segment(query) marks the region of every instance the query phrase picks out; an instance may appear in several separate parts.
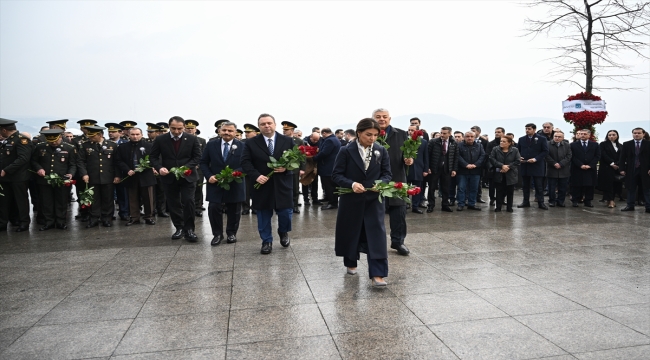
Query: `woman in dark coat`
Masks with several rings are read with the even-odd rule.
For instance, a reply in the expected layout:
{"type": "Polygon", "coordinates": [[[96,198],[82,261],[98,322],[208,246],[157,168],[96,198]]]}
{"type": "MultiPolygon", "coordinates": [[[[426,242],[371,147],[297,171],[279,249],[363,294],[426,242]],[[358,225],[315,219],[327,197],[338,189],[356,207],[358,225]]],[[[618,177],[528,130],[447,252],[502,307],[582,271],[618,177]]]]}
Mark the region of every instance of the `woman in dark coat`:
{"type": "Polygon", "coordinates": [[[618,176],[619,168],[616,164],[620,156],[620,150],[623,148],[619,141],[619,133],[615,130],[609,130],[607,134],[607,139],[600,143],[601,156],[598,174],[598,189],[602,191],[603,195],[608,207],[612,208],[616,206],[615,199],[615,194],[621,194],[622,190],[622,182],[614,180],[617,174],[618,176]]]}
{"type": "Polygon", "coordinates": [[[513,212],[513,203],[514,187],[518,180],[518,168],[520,164],[520,154],[512,138],[508,137],[502,137],[499,146],[493,148],[489,158],[492,168],[495,172],[493,176],[493,181],[495,182],[496,198],[496,203],[495,212],[500,212],[505,198],[507,197],[506,212],[513,212]]]}
{"type": "Polygon", "coordinates": [[[347,273],[351,275],[356,274],[357,262],[359,258],[359,252],[366,252],[370,277],[374,286],[387,286],[383,278],[388,276],[387,245],[386,232],[384,224],[385,210],[385,205],[379,202],[379,193],[365,190],[374,186],[376,180],[381,180],[387,184],[392,178],[388,153],[383,146],[375,143],[380,130],[378,122],[367,117],[358,123],[356,131],[356,140],[341,149],[336,159],[331,179],[340,187],[353,189],[353,193],[341,195],[339,202],[335,235],[335,255],[344,257],[344,264],[347,268],[347,273]]]}

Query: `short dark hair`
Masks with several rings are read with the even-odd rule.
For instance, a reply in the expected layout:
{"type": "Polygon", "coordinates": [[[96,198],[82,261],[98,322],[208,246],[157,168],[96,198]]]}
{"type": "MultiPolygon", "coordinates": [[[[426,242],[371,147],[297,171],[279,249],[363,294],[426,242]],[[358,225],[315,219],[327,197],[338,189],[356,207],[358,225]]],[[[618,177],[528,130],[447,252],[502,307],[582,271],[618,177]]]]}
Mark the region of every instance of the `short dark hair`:
{"type": "Polygon", "coordinates": [[[495,128],[495,131],[500,129],[504,134],[505,136],[505,129],[502,127],[499,127],[495,128]]]}
{"type": "Polygon", "coordinates": [[[324,133],[331,134],[332,132],[330,128],[323,128],[321,131],[321,133],[324,133]]]}
{"type": "Polygon", "coordinates": [[[464,136],[464,133],[461,131],[456,131],[453,133],[454,135],[459,133],[464,136]]]}
{"type": "Polygon", "coordinates": [[[472,131],[476,130],[477,132],[481,133],[481,129],[480,126],[476,125],[474,126],[472,126],[471,129],[472,131]]]}
{"type": "Polygon", "coordinates": [[[355,133],[355,130],[351,129],[348,129],[343,132],[346,134],[353,135],[354,137],[355,133]]]}
{"type": "Polygon", "coordinates": [[[336,129],[335,132],[335,134],[338,134],[339,132],[343,132],[343,129],[336,129]]]}
{"type": "Polygon", "coordinates": [[[377,121],[371,118],[365,118],[361,120],[360,120],[357,125],[356,132],[357,138],[359,133],[365,131],[369,129],[377,129],[378,131],[382,131],[381,130],[377,121]]]}
{"type": "Polygon", "coordinates": [[[275,123],[275,118],[271,115],[267,113],[263,113],[259,115],[257,120],[258,122],[258,126],[259,124],[259,120],[264,117],[268,117],[272,118],[274,123],[275,123]]]}
{"type": "Polygon", "coordinates": [[[442,127],[441,130],[441,131],[446,130],[450,132],[452,132],[452,128],[448,126],[444,126],[446,127],[442,127]]]}
{"type": "Polygon", "coordinates": [[[320,128],[318,127],[313,127],[312,130],[312,132],[319,131],[320,131],[320,128]]]}
{"type": "Polygon", "coordinates": [[[416,128],[416,130],[420,130],[419,125],[409,125],[409,128],[411,126],[415,126],[416,128]]]}
{"type": "MultiPolygon", "coordinates": [[[[178,116],[174,116],[170,118],[168,122],[168,125],[171,125],[172,121],[177,122],[183,122],[181,123],[185,124],[185,120],[182,117],[178,116]]],[[[126,130],[128,130],[127,128],[126,130]]]]}
{"type": "Polygon", "coordinates": [[[536,130],[536,125],[533,123],[529,123],[525,125],[525,128],[528,128],[529,127],[533,129],[534,130],[536,130]]]}
{"type": "Polygon", "coordinates": [[[421,125],[421,121],[418,117],[414,117],[410,119],[409,122],[414,121],[412,120],[417,120],[419,125],[420,123],[421,125]]]}
{"type": "Polygon", "coordinates": [[[632,129],[632,133],[636,130],[641,130],[644,135],[646,132],[643,128],[639,127],[635,127],[637,128],[632,129]]]}

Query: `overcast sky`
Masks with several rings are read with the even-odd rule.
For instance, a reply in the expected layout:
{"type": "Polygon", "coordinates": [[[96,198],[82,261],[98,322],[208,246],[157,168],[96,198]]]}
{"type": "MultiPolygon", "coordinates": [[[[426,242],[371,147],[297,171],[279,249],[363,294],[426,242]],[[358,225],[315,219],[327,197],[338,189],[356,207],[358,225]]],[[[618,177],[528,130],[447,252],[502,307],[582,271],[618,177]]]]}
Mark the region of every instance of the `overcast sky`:
{"type": "MultiPolygon", "coordinates": [[[[521,37],[525,16],[540,17],[539,11],[525,8],[512,1],[424,1],[412,2],[364,1],[360,2],[326,1],[255,2],[189,1],[4,1],[0,1],[0,116],[14,118],[42,116],[56,118],[91,118],[103,121],[135,120],[141,123],[165,121],[175,115],[199,120],[202,129],[211,131],[216,119],[227,118],[239,124],[255,122],[260,112],[272,113],[278,121],[291,120],[303,128],[356,122],[378,107],[388,108],[393,116],[424,113],[444,114],[464,121],[528,117],[562,118],[561,100],[581,90],[570,86],[558,86],[546,82],[551,64],[543,61],[549,53],[541,49],[555,41],[544,37],[533,40],[521,37]]],[[[608,122],[650,120],[650,81],[646,78],[628,84],[645,88],[635,92],[601,92],[610,113],[608,122]]],[[[637,64],[637,71],[649,72],[650,65],[630,56],[626,61],[637,64]]]]}

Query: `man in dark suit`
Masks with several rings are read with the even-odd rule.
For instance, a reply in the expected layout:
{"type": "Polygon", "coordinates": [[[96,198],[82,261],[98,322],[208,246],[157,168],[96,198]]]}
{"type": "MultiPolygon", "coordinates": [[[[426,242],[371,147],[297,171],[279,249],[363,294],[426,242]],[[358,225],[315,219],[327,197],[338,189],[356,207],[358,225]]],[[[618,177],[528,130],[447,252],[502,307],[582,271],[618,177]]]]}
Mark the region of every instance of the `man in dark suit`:
{"type": "MultiPolygon", "coordinates": [[[[124,184],[120,183],[114,185],[115,191],[115,196],[118,207],[118,215],[122,221],[129,221],[130,211],[128,191],[124,184]]],[[[130,142],[122,137],[123,126],[116,123],[105,123],[105,127],[107,128],[109,139],[117,144],[119,149],[120,144],[123,144],[130,142]]],[[[139,213],[139,206],[138,211],[139,213]]]]}
{"type": "Polygon", "coordinates": [[[341,146],[345,146],[349,143],[348,142],[345,138],[343,129],[336,129],[334,135],[335,133],[336,138],[340,141],[341,146]]]}
{"type": "Polygon", "coordinates": [[[140,224],[140,203],[142,202],[144,209],[144,222],[148,225],[155,225],[155,221],[153,217],[154,205],[154,188],[157,182],[152,168],[146,169],[140,173],[135,171],[139,165],[141,160],[150,154],[154,143],[146,141],[142,136],[142,129],[135,127],[130,130],[129,135],[130,142],[118,146],[116,163],[118,168],[117,176],[120,177],[129,197],[130,211],[129,209],[130,218],[125,225],[130,226],[136,224],[140,224]]]}
{"type": "Polygon", "coordinates": [[[115,154],[117,150],[117,143],[105,139],[102,132],[107,128],[99,126],[86,126],[88,140],[81,145],[79,152],[79,156],[78,171],[82,179],[88,186],[93,187],[93,201],[90,210],[90,220],[85,228],[90,228],[98,226],[101,220],[103,227],[111,227],[113,215],[115,210],[114,199],[114,184],[119,183],[119,178],[116,173],[115,162],[115,154]]]}
{"type": "Polygon", "coordinates": [[[597,165],[600,158],[600,146],[595,142],[589,141],[591,135],[591,131],[587,129],[581,129],[577,133],[578,140],[570,144],[572,156],[571,157],[571,191],[573,207],[578,207],[578,200],[584,197],[584,207],[593,207],[592,201],[594,194],[594,188],[597,182],[597,165]]]}
{"type": "Polygon", "coordinates": [[[209,203],[208,214],[212,230],[213,238],[211,242],[211,246],[218,246],[223,240],[223,213],[227,215],[226,237],[226,243],[233,243],[237,241],[236,235],[239,227],[241,216],[241,205],[245,198],[245,182],[238,183],[234,181],[229,183],[230,189],[226,190],[218,185],[216,176],[227,166],[235,171],[242,171],[241,158],[245,146],[241,141],[234,139],[236,132],[236,124],[228,121],[221,124],[219,131],[220,139],[208,142],[201,158],[200,167],[208,184],[206,186],[206,199],[209,203]]]}
{"type": "Polygon", "coordinates": [[[340,139],[333,135],[330,128],[323,128],[321,131],[322,136],[319,151],[312,159],[317,162],[318,174],[320,176],[322,185],[324,189],[325,196],[329,201],[327,205],[321,206],[321,210],[338,209],[338,195],[335,194],[336,189],[336,185],[332,180],[332,173],[334,166],[334,162],[338,154],[341,147],[340,139]]]}
{"type": "MultiPolygon", "coordinates": [[[[199,143],[200,150],[201,154],[202,154],[208,141],[198,136],[199,131],[197,127],[199,126],[199,122],[188,118],[185,122],[185,132],[196,137],[199,143]]],[[[195,191],[195,215],[198,217],[202,217],[202,211],[206,209],[203,206],[203,185],[199,186],[197,185],[195,191]]],[[[200,167],[197,166],[196,170],[199,176],[198,184],[203,182],[204,177],[200,167]]]]}
{"type": "Polygon", "coordinates": [[[442,127],[440,132],[441,136],[428,142],[428,149],[429,169],[431,172],[428,195],[428,199],[427,213],[432,213],[435,206],[435,191],[440,185],[439,189],[442,195],[442,211],[453,212],[450,207],[449,198],[449,192],[451,179],[456,177],[456,173],[458,164],[458,145],[451,136],[452,131],[452,127],[442,127]]]}
{"type": "Polygon", "coordinates": [[[291,231],[291,225],[293,205],[293,173],[285,168],[269,168],[267,165],[270,155],[279,160],[284,151],[292,149],[294,144],[292,139],[276,132],[276,125],[275,118],[269,114],[261,114],[258,118],[258,126],[262,134],[247,140],[241,160],[244,171],[256,183],[260,183],[260,188],[251,190],[252,208],[257,211],[258,230],[262,241],[261,254],[270,254],[272,250],[272,244],[273,238],[271,226],[271,220],[274,209],[278,217],[278,233],[280,237],[280,242],[283,247],[289,247],[290,241],[288,232],[291,231]],[[275,173],[270,177],[266,176],[271,172],[275,173]]]}
{"type": "Polygon", "coordinates": [[[489,158],[493,148],[496,147],[498,148],[500,145],[500,141],[501,137],[505,136],[505,131],[503,127],[497,127],[495,130],[495,138],[487,144],[486,149],[486,159],[484,167],[486,171],[486,178],[488,182],[488,193],[490,201],[490,206],[495,205],[496,198],[495,193],[495,182],[493,181],[494,171],[490,170],[492,166],[489,158]]]}
{"type": "Polygon", "coordinates": [[[190,242],[198,242],[198,237],[194,232],[195,198],[194,198],[196,183],[199,179],[196,169],[201,157],[199,142],[195,136],[184,133],[184,119],[178,115],[169,119],[169,134],[158,136],[154,141],[150,156],[153,166],[161,176],[173,224],[176,228],[176,232],[172,236],[173,241],[184,236],[190,242]],[[191,170],[191,174],[177,178],[174,173],[170,172],[171,168],[187,167],[191,170]]]}
{"type": "MultiPolygon", "coordinates": [[[[424,179],[429,173],[428,144],[427,140],[421,138],[421,143],[417,152],[417,156],[414,160],[413,165],[409,167],[409,171],[407,178],[408,183],[418,187],[423,188],[424,179]]],[[[411,207],[413,213],[423,214],[423,211],[418,208],[422,200],[423,194],[421,193],[413,195],[411,207]]],[[[407,131],[410,138],[416,130],[419,130],[419,126],[415,125],[411,125],[407,131]]]]}
{"type": "Polygon", "coordinates": [[[620,211],[634,211],[635,201],[637,190],[637,186],[641,186],[642,192],[645,199],[645,212],[650,214],[650,141],[642,139],[646,132],[641,128],[636,128],[632,130],[633,140],[628,141],[623,144],[618,164],[620,170],[620,174],[625,176],[625,186],[627,190],[627,206],[620,211]]]}
{"type": "MultiPolygon", "coordinates": [[[[392,177],[391,181],[406,183],[406,167],[413,164],[413,158],[405,158],[401,149],[408,136],[406,131],[390,126],[391,118],[388,110],[380,108],[374,111],[372,115],[379,125],[381,130],[385,133],[384,140],[389,147],[387,150],[389,155],[392,177]]],[[[391,248],[397,250],[398,254],[403,255],[407,255],[411,252],[404,244],[405,238],[407,234],[406,213],[406,204],[403,200],[392,198],[385,198],[384,201],[386,208],[386,212],[389,216],[390,226],[391,248]]]]}
{"type": "MultiPolygon", "coordinates": [[[[486,156],[484,163],[488,162],[489,155],[487,152],[487,148],[489,141],[481,136],[481,130],[480,126],[476,125],[472,126],[470,130],[475,134],[474,140],[482,146],[486,156]]],[[[476,202],[479,203],[487,203],[482,199],[482,195],[484,180],[485,165],[483,165],[481,171],[478,187],[478,190],[476,202]]]]}
{"type": "Polygon", "coordinates": [[[548,141],[545,137],[535,133],[536,125],[531,123],[525,125],[526,135],[519,138],[517,146],[521,157],[520,174],[523,180],[523,202],[516,207],[521,208],[530,207],[530,196],[531,180],[534,180],[535,192],[535,197],[538,203],[540,209],[548,210],[548,207],[544,204],[543,183],[546,167],[545,159],[548,154],[548,141]]]}

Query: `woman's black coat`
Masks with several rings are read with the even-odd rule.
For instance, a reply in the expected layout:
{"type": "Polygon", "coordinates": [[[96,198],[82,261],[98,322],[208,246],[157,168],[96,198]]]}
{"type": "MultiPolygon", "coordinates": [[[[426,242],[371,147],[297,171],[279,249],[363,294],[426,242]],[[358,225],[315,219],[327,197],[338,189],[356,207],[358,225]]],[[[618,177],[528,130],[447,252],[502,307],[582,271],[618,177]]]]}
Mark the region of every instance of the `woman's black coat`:
{"type": "MultiPolygon", "coordinates": [[[[350,259],[358,259],[360,243],[367,242],[368,254],[371,259],[383,259],[387,258],[386,232],[384,223],[385,211],[385,205],[379,202],[379,196],[377,192],[368,191],[361,194],[353,193],[340,196],[335,235],[335,251],[337,256],[344,256],[350,259]]],[[[388,183],[392,177],[388,153],[384,147],[376,143],[372,147],[372,158],[366,172],[364,168],[364,162],[359,153],[357,141],[354,141],[341,149],[335,161],[332,179],[338,186],[345,188],[352,188],[352,183],[357,182],[368,188],[374,186],[376,179],[388,183]]]]}
{"type": "MultiPolygon", "coordinates": [[[[506,174],[505,172],[506,185],[513,185],[518,183],[518,169],[520,165],[520,154],[518,150],[515,146],[510,146],[508,153],[504,153],[500,147],[495,147],[493,148],[489,159],[493,169],[496,168],[500,170],[503,165],[508,165],[510,169],[506,174]]],[[[503,178],[502,174],[497,172],[498,173],[494,173],[493,180],[496,183],[501,183],[503,178]]]]}
{"type": "Polygon", "coordinates": [[[620,152],[622,149],[622,145],[618,144],[615,150],[611,141],[605,140],[599,144],[601,152],[600,164],[599,164],[597,188],[602,191],[612,191],[614,182],[614,176],[619,174],[619,170],[616,170],[609,165],[613,163],[616,164],[620,156],[620,152]]]}

